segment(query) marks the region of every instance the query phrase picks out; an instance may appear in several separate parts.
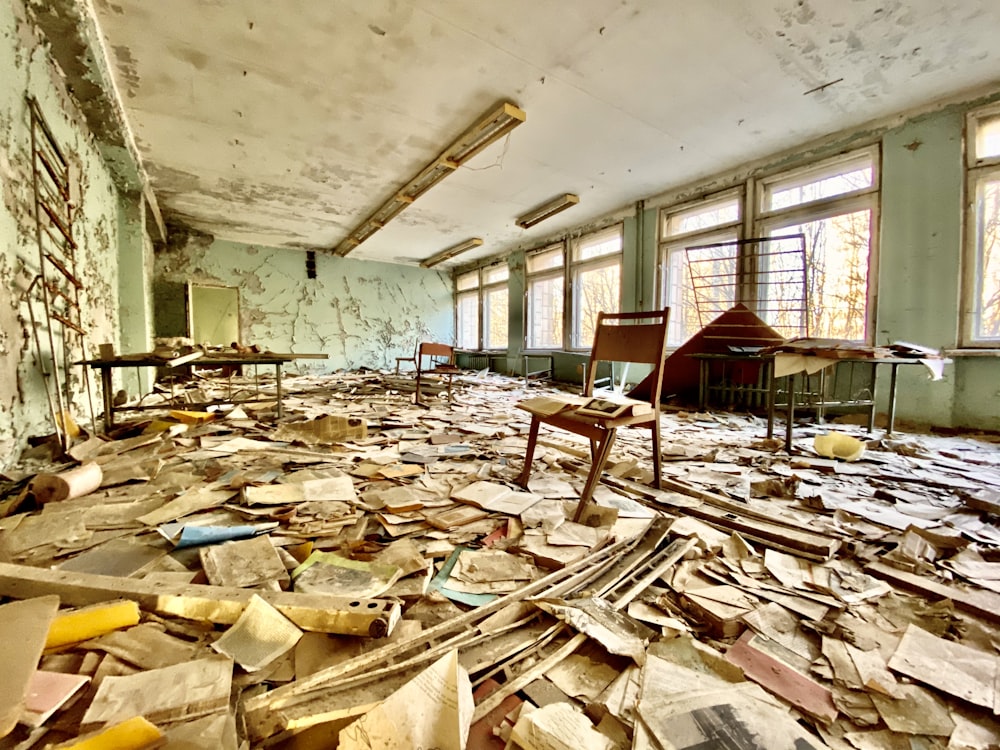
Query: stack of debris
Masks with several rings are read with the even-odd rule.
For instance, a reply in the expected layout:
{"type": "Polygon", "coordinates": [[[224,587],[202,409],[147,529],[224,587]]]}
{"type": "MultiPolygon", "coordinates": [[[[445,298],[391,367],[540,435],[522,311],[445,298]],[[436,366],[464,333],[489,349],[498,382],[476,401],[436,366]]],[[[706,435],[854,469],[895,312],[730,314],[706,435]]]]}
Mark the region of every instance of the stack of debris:
{"type": "Polygon", "coordinates": [[[571,520],[589,463],[589,444],[543,432],[534,458],[539,464],[527,489],[514,484],[525,455],[528,414],[511,406],[526,397],[522,381],[487,375],[466,378],[454,402],[417,409],[391,379],[368,372],[289,379],[285,418],[276,425],[250,406],[135,421],[108,436],[78,440],[60,465],[31,451],[0,487],[0,648],[6,652],[7,686],[0,701],[0,747],[179,747],[698,748],[988,748],[1000,745],[1000,669],[994,628],[1000,615],[1000,452],[981,439],[920,437],[870,442],[854,462],[822,458],[803,437],[791,456],[759,437],[764,428],[752,417],[675,413],[663,417],[665,489],[649,488],[648,432],[622,433],[601,486],[578,524],[571,520]]]}

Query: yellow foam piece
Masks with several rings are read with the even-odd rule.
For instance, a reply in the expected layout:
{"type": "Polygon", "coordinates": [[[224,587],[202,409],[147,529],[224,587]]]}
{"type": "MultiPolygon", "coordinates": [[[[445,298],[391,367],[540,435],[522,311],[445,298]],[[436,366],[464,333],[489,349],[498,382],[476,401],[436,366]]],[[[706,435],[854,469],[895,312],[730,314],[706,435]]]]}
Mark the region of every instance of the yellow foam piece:
{"type": "Polygon", "coordinates": [[[199,424],[211,421],[216,417],[213,412],[190,411],[182,410],[172,410],[168,413],[170,417],[186,424],[199,424]]]}
{"type": "Polygon", "coordinates": [[[145,750],[149,748],[158,747],[166,738],[159,728],[140,715],[107,728],[94,735],[83,739],[77,739],[58,746],[59,750],[145,750]]]}
{"type": "Polygon", "coordinates": [[[865,443],[851,436],[837,432],[830,432],[814,437],[814,450],[823,457],[841,459],[849,462],[859,460],[865,453],[865,443]]]}
{"type": "Polygon", "coordinates": [[[46,649],[57,648],[86,640],[123,628],[138,624],[140,617],[138,604],[133,601],[119,600],[60,613],[50,627],[46,643],[46,649]]]}
{"type": "Polygon", "coordinates": [[[154,420],[143,430],[143,434],[151,434],[163,432],[168,430],[175,426],[175,422],[160,420],[154,420]]]}

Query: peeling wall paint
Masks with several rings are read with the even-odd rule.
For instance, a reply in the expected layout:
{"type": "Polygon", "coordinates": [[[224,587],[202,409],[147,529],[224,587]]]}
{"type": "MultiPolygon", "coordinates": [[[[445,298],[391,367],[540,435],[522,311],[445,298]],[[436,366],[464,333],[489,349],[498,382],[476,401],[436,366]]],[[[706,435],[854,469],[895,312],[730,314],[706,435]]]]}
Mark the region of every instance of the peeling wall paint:
{"type": "MultiPolygon", "coordinates": [[[[299,360],[289,369],[315,372],[362,368],[389,368],[395,366],[395,357],[412,355],[416,340],[454,341],[452,284],[448,273],[397,265],[341,258],[326,254],[316,255],[317,279],[306,279],[305,252],[230,242],[172,228],[170,244],[155,253],[155,285],[162,290],[167,284],[184,282],[239,287],[242,344],[257,344],[272,351],[329,354],[328,360],[299,360]]],[[[184,299],[177,299],[176,306],[182,308],[184,299]]]]}
{"type": "MultiPolygon", "coordinates": [[[[38,251],[35,243],[30,145],[30,121],[25,96],[35,96],[56,138],[70,157],[72,180],[72,200],[76,208],[74,233],[77,244],[77,275],[84,284],[81,300],[83,324],[91,330],[87,341],[96,349],[96,342],[117,342],[118,320],[118,273],[117,268],[119,195],[98,148],[49,53],[41,33],[31,24],[20,0],[0,3],[0,284],[4,290],[0,305],[0,467],[13,463],[28,437],[53,432],[42,378],[31,339],[28,308],[23,293],[38,271],[38,251]]],[[[83,368],[75,367],[70,380],[74,394],[73,414],[82,424],[90,419],[82,384],[83,368]]],[[[95,405],[99,404],[99,394],[94,386],[95,405]]]]}

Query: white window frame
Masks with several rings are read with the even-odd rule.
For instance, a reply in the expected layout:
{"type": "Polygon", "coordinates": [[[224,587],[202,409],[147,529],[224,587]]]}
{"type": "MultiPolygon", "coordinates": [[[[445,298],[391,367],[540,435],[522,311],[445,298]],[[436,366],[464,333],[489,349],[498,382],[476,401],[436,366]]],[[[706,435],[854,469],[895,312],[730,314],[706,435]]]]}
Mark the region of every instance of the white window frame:
{"type": "Polygon", "coordinates": [[[476,346],[471,348],[477,349],[482,339],[481,284],[481,277],[479,268],[472,271],[465,271],[454,275],[454,282],[455,305],[454,309],[455,321],[455,340],[458,347],[462,348],[466,347],[462,340],[461,323],[459,314],[461,302],[464,298],[474,298],[476,313],[476,346]],[[459,290],[459,279],[475,274],[476,280],[475,286],[463,290],[459,290]]]}
{"type": "Polygon", "coordinates": [[[583,273],[618,265],[619,275],[617,310],[621,311],[624,236],[622,223],[574,238],[569,244],[568,253],[566,295],[568,299],[567,307],[568,329],[567,351],[589,351],[593,344],[581,343],[582,322],[582,313],[579,307],[582,301],[578,281],[583,273]],[[593,258],[576,260],[577,254],[581,247],[606,241],[614,236],[618,238],[619,250],[593,258]]]}
{"type": "Polygon", "coordinates": [[[960,345],[972,348],[1000,348],[1000,337],[989,337],[977,335],[981,311],[980,306],[981,258],[979,215],[982,182],[1000,180],[1000,154],[980,157],[977,151],[979,122],[1000,117],[1000,102],[990,106],[967,112],[966,129],[966,162],[965,259],[963,277],[963,295],[961,337],[960,345]]]}
{"type": "Polygon", "coordinates": [[[567,322],[566,307],[567,295],[567,250],[565,242],[560,241],[526,253],[525,264],[526,281],[525,286],[524,351],[533,352],[560,350],[565,346],[567,322]],[[563,285],[562,326],[559,332],[559,340],[551,346],[536,346],[531,339],[532,323],[534,312],[532,308],[532,288],[535,283],[552,281],[556,279],[561,280],[563,285]],[[560,266],[533,272],[529,270],[530,260],[534,257],[557,251],[561,253],[561,261],[560,266]]]}
{"type": "Polygon", "coordinates": [[[480,268],[480,303],[479,307],[480,323],[480,333],[479,342],[481,350],[494,352],[505,351],[509,348],[509,332],[503,346],[493,346],[491,341],[488,341],[488,323],[489,319],[488,308],[490,293],[503,289],[507,295],[507,303],[508,317],[503,321],[504,329],[508,329],[510,304],[509,287],[509,271],[506,261],[504,260],[480,268]],[[502,278],[496,281],[487,281],[487,277],[492,271],[501,269],[505,272],[502,278]]]}
{"type": "MultiPolygon", "coordinates": [[[[667,207],[660,210],[656,277],[657,307],[661,309],[669,304],[670,296],[668,292],[669,271],[672,254],[684,252],[687,247],[742,238],[744,229],[745,195],[744,186],[740,186],[704,196],[698,199],[667,207]],[[735,201],[738,210],[736,219],[711,226],[685,232],[670,233],[671,218],[703,208],[707,210],[716,205],[735,201]]],[[[671,310],[668,348],[676,349],[687,339],[682,335],[683,311],[671,310]]],[[[679,283],[690,284],[690,277],[679,283]]]]}
{"type": "Polygon", "coordinates": [[[878,282],[878,261],[881,170],[880,145],[875,145],[806,165],[796,169],[769,175],[757,181],[754,222],[754,236],[765,237],[773,233],[781,234],[788,227],[865,210],[870,211],[869,240],[864,338],[859,340],[869,344],[873,343],[876,327],[876,297],[878,282]],[[808,184],[827,174],[832,174],[851,164],[869,161],[872,169],[871,185],[837,195],[804,202],[791,207],[769,210],[766,203],[775,186],[780,184],[786,188],[795,184],[808,184]]]}

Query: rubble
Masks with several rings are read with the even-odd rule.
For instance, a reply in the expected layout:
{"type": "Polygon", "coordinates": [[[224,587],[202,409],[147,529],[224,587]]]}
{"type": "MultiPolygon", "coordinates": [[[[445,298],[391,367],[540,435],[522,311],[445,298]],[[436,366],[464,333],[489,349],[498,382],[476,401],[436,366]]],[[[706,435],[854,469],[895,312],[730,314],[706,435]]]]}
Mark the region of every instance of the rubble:
{"type": "Polygon", "coordinates": [[[1000,533],[994,513],[1000,490],[1000,452],[989,438],[906,435],[883,441],[845,423],[836,430],[864,448],[848,462],[819,455],[826,425],[800,428],[791,455],[751,415],[668,412],[662,417],[664,489],[652,490],[648,432],[622,430],[593,499],[577,523],[572,520],[589,467],[589,444],[560,431],[540,434],[528,487],[518,487],[530,416],[517,402],[563,403],[569,394],[486,373],[456,375],[452,401],[428,391],[423,406],[413,405],[412,379],[369,371],[284,378],[284,417],[276,423],[266,403],[201,411],[189,405],[217,400],[212,380],[200,378],[185,410],[132,420],[105,436],[79,436],[67,456],[46,457],[36,449],[0,482],[0,623],[9,674],[0,712],[0,748],[86,747],[247,747],[692,748],[988,748],[1000,745],[1000,660],[995,628],[1000,614],[1000,533]],[[82,491],[51,490],[55,476],[70,481],[79,467],[88,467],[82,491]]]}

